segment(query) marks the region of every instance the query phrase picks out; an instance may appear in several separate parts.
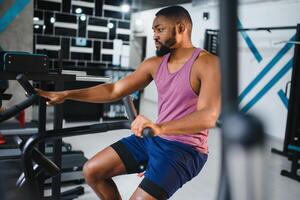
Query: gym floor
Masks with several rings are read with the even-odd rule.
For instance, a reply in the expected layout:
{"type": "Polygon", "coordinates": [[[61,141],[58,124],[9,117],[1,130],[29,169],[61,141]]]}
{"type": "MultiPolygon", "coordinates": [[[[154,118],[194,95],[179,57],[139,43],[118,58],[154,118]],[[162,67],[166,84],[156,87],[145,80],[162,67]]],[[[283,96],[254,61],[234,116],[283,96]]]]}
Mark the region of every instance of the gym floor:
{"type": "MultiPolygon", "coordinates": [[[[281,169],[289,169],[290,165],[286,158],[271,153],[271,148],[282,149],[282,142],[273,138],[267,138],[268,142],[263,150],[262,158],[263,174],[262,178],[264,183],[262,200],[269,200],[267,199],[278,200],[286,199],[291,200],[298,200],[300,194],[299,183],[291,179],[281,176],[280,173],[281,169]]],[[[209,142],[210,151],[208,161],[199,175],[191,181],[183,186],[180,190],[171,197],[172,200],[193,199],[215,200],[218,188],[220,157],[220,129],[213,129],[210,131],[209,142]]],[[[123,137],[130,135],[130,131],[126,130],[122,130],[120,131],[113,131],[105,133],[67,138],[63,140],[71,143],[74,149],[82,150],[87,158],[91,158],[95,153],[123,137]]],[[[129,199],[132,194],[142,179],[135,174],[116,177],[114,178],[123,199],[129,199]]],[[[155,119],[155,114],[153,111],[154,104],[150,102],[142,100],[141,105],[141,113],[151,119],[155,119]]],[[[98,199],[92,190],[88,186],[84,184],[85,190],[85,194],[78,199],[80,200],[87,200],[98,199]]],[[[71,124],[65,124],[65,126],[75,126],[87,123],[73,123],[71,124]]],[[[73,185],[69,187],[64,187],[62,190],[74,187],[73,185]]],[[[255,175],[257,175],[257,171],[255,170],[255,175]]],[[[251,176],[251,172],[247,173],[251,176]]]]}

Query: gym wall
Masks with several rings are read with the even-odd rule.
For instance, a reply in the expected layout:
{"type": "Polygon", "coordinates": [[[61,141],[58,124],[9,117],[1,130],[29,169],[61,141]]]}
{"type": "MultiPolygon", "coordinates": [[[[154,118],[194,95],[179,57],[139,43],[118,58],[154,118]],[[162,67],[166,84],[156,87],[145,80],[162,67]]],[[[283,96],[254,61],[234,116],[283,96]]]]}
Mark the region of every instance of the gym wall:
{"type": "MultiPolygon", "coordinates": [[[[3,50],[12,51],[21,51],[32,52],[33,42],[32,18],[33,14],[33,1],[27,0],[5,0],[0,2],[0,45],[3,50]]],[[[13,94],[12,99],[8,102],[3,100],[3,106],[8,107],[17,103],[25,99],[24,91],[19,85],[16,81],[9,81],[10,85],[7,93],[13,94]]],[[[26,120],[31,120],[31,107],[26,110],[26,120]]]]}
{"type": "MultiPolygon", "coordinates": [[[[243,111],[255,113],[262,119],[265,124],[267,134],[274,137],[282,139],[284,138],[286,122],[287,110],[286,106],[282,100],[282,94],[285,89],[287,81],[291,80],[291,64],[290,60],[293,56],[293,45],[286,47],[286,43],[279,43],[290,40],[297,30],[283,30],[281,31],[273,31],[270,33],[266,31],[239,33],[239,86],[240,96],[243,91],[245,96],[241,100],[240,106],[243,111]],[[262,79],[255,84],[251,86],[251,90],[247,92],[244,91],[250,84],[261,72],[262,79]],[[254,52],[250,48],[251,44],[257,48],[258,52],[254,52]],[[252,44],[246,43],[246,37],[251,38],[252,44]],[[269,67],[272,60],[274,64],[269,67]],[[266,68],[271,69],[267,71],[266,68]]],[[[239,20],[243,28],[285,26],[296,26],[300,21],[300,16],[298,13],[300,9],[300,1],[288,0],[280,0],[282,1],[255,3],[256,4],[246,3],[239,6],[239,20]]],[[[209,4],[198,6],[192,6],[192,4],[183,4],[184,7],[189,10],[194,24],[193,26],[192,41],[195,46],[203,47],[204,41],[205,29],[219,29],[219,23],[218,6],[209,4]],[[203,17],[203,12],[209,12],[209,19],[205,20],[203,17]]],[[[154,9],[132,15],[132,19],[141,18],[143,22],[143,34],[147,36],[147,44],[146,57],[150,57],[155,55],[155,48],[153,40],[153,34],[151,29],[152,21],[146,19],[153,19],[155,14],[160,9],[154,9]]],[[[154,102],[152,106],[155,111],[157,99],[156,88],[153,82],[145,90],[144,95],[144,99],[150,103],[154,102]]]]}
{"type": "Polygon", "coordinates": [[[38,53],[46,52],[50,59],[50,66],[53,68],[58,68],[59,50],[62,49],[62,65],[65,67],[91,67],[96,68],[105,67],[109,67],[113,65],[113,55],[120,54],[114,46],[114,39],[119,39],[121,48],[125,49],[129,49],[130,29],[130,20],[131,14],[122,12],[121,8],[122,0],[89,0],[77,1],[73,0],[65,1],[62,0],[54,1],[34,0],[34,51],[38,53]],[[110,22],[114,27],[107,27],[110,22]]]}

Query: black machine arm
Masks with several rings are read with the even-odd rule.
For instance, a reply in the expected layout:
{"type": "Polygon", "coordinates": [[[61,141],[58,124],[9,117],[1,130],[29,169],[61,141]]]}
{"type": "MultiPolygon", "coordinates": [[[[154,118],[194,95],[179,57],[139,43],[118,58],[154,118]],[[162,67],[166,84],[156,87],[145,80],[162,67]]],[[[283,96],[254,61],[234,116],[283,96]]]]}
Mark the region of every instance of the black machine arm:
{"type": "MultiPolygon", "coordinates": [[[[123,98],[123,102],[125,107],[128,118],[130,122],[133,122],[137,115],[137,113],[133,103],[133,101],[132,101],[130,96],[127,96],[123,98]]],[[[145,128],[143,131],[143,136],[149,137],[153,136],[153,132],[151,128],[145,128]]]]}
{"type": "Polygon", "coordinates": [[[22,87],[23,87],[29,97],[30,96],[36,94],[36,92],[30,83],[27,78],[24,74],[19,74],[16,78],[16,79],[22,87]]]}
{"type": "Polygon", "coordinates": [[[28,81],[24,75],[18,75],[16,78],[17,80],[25,90],[27,92],[28,98],[20,103],[0,113],[0,123],[18,114],[18,113],[34,104],[38,99],[38,96],[37,96],[35,91],[28,81]]]}

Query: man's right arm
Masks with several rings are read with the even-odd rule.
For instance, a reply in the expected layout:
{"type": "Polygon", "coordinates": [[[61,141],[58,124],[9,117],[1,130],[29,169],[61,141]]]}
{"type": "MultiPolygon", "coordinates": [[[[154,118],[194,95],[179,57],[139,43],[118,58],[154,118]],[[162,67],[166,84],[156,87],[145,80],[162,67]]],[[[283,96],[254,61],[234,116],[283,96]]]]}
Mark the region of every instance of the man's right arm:
{"type": "Polygon", "coordinates": [[[37,90],[39,95],[48,99],[48,103],[51,104],[63,103],[66,100],[73,100],[86,102],[97,103],[104,103],[109,102],[116,101],[125,96],[131,94],[136,91],[142,89],[148,85],[152,80],[152,72],[155,67],[159,63],[157,57],[153,57],[146,60],[142,63],[139,66],[134,72],[120,80],[114,83],[100,84],[96,86],[82,89],[71,90],[67,90],[58,92],[49,92],[37,90]]]}

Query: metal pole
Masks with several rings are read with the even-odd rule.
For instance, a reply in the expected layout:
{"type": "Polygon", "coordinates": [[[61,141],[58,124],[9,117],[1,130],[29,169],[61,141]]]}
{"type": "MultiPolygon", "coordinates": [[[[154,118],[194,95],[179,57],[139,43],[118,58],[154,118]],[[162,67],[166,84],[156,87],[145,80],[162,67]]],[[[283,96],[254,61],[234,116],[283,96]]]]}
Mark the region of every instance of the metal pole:
{"type": "MultiPolygon", "coordinates": [[[[238,111],[238,102],[237,104],[238,89],[237,84],[238,86],[237,51],[237,0],[219,0],[220,10],[220,57],[221,61],[222,83],[222,111],[223,113],[238,111]]],[[[222,130],[222,144],[221,157],[222,155],[221,164],[221,172],[219,190],[217,200],[229,200],[231,199],[227,169],[226,164],[226,158],[225,156],[226,152],[225,143],[224,130],[222,130]]]]}
{"type": "Polygon", "coordinates": [[[237,65],[238,61],[237,56],[237,0],[221,0],[220,3],[220,56],[221,60],[222,82],[222,108],[223,112],[232,111],[238,111],[238,104],[237,100],[238,94],[238,69],[237,65]]]}

